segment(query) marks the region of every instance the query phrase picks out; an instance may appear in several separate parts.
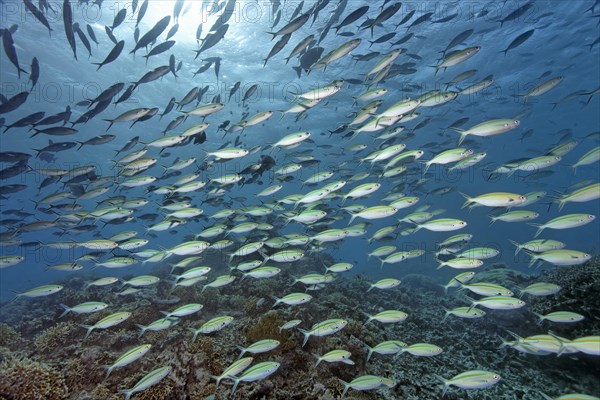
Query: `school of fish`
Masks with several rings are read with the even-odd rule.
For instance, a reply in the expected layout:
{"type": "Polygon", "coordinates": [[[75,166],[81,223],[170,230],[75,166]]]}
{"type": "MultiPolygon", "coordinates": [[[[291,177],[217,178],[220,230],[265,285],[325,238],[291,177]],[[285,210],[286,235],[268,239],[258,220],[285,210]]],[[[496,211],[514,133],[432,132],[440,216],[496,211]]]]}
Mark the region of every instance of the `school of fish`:
{"type": "MultiPolygon", "coordinates": [[[[47,265],[47,269],[72,273],[94,269],[95,279],[86,284],[89,301],[79,304],[60,304],[60,283],[49,283],[16,293],[16,300],[52,295],[64,318],[76,319],[79,314],[103,313],[93,325],[82,325],[82,346],[98,331],[124,324],[133,315],[101,300],[101,294],[120,283],[119,295],[134,295],[167,279],[175,296],[179,287],[196,287],[199,298],[206,289],[251,285],[284,272],[295,278],[280,293],[264,293],[274,299],[273,310],[319,301],[319,293],[342,274],[360,266],[335,251],[342,242],[365,245],[358,263],[370,263],[394,276],[373,281],[363,292],[366,300],[372,290],[399,290],[398,264],[419,258],[429,271],[452,268],[459,273],[443,286],[447,295],[457,294],[465,306],[440,311],[440,318],[484,318],[487,310],[513,310],[526,307],[529,296],[551,296],[562,290],[556,283],[540,281],[522,289],[476,279],[490,258],[513,255],[507,244],[515,245],[514,256],[527,254],[530,267],[541,264],[556,267],[586,264],[594,255],[567,234],[589,223],[597,227],[596,215],[578,208],[584,203],[599,204],[600,131],[584,132],[563,129],[548,148],[530,141],[534,154],[497,148],[495,135],[512,136],[511,145],[520,149],[529,139],[551,134],[533,129],[531,116],[578,100],[584,112],[598,112],[598,87],[585,87],[558,99],[554,92],[579,79],[564,69],[542,72],[536,83],[515,93],[513,112],[498,114],[483,94],[492,87],[507,87],[510,76],[491,75],[474,64],[490,49],[480,44],[485,32],[453,23],[466,16],[457,13],[424,11],[393,0],[361,4],[345,0],[268,1],[271,25],[253,37],[255,61],[240,60],[232,34],[240,20],[233,18],[245,2],[233,0],[154,2],[133,0],[124,8],[109,11],[106,2],[22,0],[26,21],[2,28],[2,82],[16,82],[24,90],[0,97],[2,137],[19,137],[18,146],[3,145],[0,152],[0,196],[2,207],[0,271],[24,268],[32,261],[19,249],[53,249],[80,256],[47,265]],[[49,115],[41,109],[31,113],[34,89],[52,77],[55,60],[35,57],[26,65],[22,32],[39,28],[37,40],[66,48],[76,69],[118,80],[92,97],[56,104],[65,110],[49,115]],[[270,69],[288,70],[291,81],[302,82],[270,102],[260,98],[260,83],[235,82],[209,99],[212,86],[186,86],[182,78],[224,81],[228,69],[239,62],[268,74],[270,69]],[[531,240],[521,243],[504,236],[501,248],[482,246],[468,229],[472,221],[484,219],[494,228],[504,223],[529,232],[531,240]],[[486,181],[459,192],[451,182],[439,187],[438,174],[461,174],[469,171],[485,172],[486,181]],[[294,263],[323,252],[333,254],[337,263],[315,267],[315,273],[294,276],[294,263]],[[77,12],[84,5],[115,14],[111,24],[89,23],[77,12]],[[568,170],[575,180],[565,189],[543,184],[558,170],[568,170]],[[436,250],[403,249],[402,241],[419,232],[436,250]],[[230,270],[217,270],[202,259],[209,252],[222,252],[230,270]],[[183,21],[197,13],[196,38],[182,38],[183,21]],[[118,76],[131,64],[148,71],[130,83],[118,76]],[[532,191],[506,191],[515,175],[531,183],[532,191]],[[171,265],[169,278],[148,275],[148,265],[171,265]],[[434,27],[445,30],[445,42],[427,41],[427,33],[434,27]],[[151,89],[160,81],[162,104],[151,103],[151,89]],[[444,195],[446,209],[434,208],[427,200],[444,195]],[[438,53],[438,60],[417,54],[422,45],[438,53]],[[491,154],[504,162],[487,169],[484,160],[491,154]],[[423,75],[438,85],[433,89],[411,77],[423,75]],[[458,109],[463,116],[452,123],[445,115],[458,109]],[[147,13],[160,9],[161,18],[149,22],[147,13]],[[124,279],[112,272],[123,267],[132,278],[124,279]],[[320,114],[319,128],[305,122],[320,114]],[[39,240],[48,233],[57,236],[56,241],[39,240]],[[25,183],[35,175],[37,187],[25,183]],[[555,231],[560,241],[546,235],[555,231]]],[[[218,315],[202,315],[202,303],[177,304],[139,327],[139,344],[105,366],[107,380],[114,370],[136,362],[156,345],[144,342],[145,332],[177,329],[183,340],[195,341],[199,335],[216,335],[236,320],[225,311],[218,315]]],[[[469,16],[468,21],[486,20],[491,30],[506,30],[505,42],[495,42],[494,56],[522,63],[520,50],[535,51],[534,44],[553,12],[544,10],[541,0],[504,2],[501,17],[490,19],[486,6],[469,16]]],[[[540,334],[524,338],[514,331],[501,345],[529,355],[566,354],[600,355],[600,336],[560,337],[551,332],[551,324],[574,324],[588,317],[571,310],[557,310],[539,317],[540,334]]],[[[232,381],[232,395],[240,385],[268,378],[282,366],[276,359],[255,363],[253,355],[271,352],[281,344],[276,339],[266,338],[246,346],[236,342],[241,354],[215,379],[232,381]]],[[[327,320],[291,320],[279,328],[298,331],[298,347],[307,347],[314,338],[336,334],[347,326],[352,316],[333,315],[327,320]]],[[[498,373],[483,369],[439,377],[441,398],[449,390],[485,389],[502,381],[498,373]]],[[[399,338],[367,346],[367,362],[373,354],[433,357],[443,352],[443,343],[405,343],[399,338]]],[[[374,310],[363,305],[364,324],[400,324],[411,317],[411,309],[374,310]]],[[[126,400],[167,378],[174,370],[172,365],[158,365],[132,387],[119,389],[126,400]]],[[[343,385],[343,393],[396,386],[396,381],[366,372],[343,385]]],[[[315,363],[353,363],[356,355],[340,347],[316,356],[315,363]]],[[[570,61],[598,54],[599,40],[577,44],[570,61]]],[[[600,16],[600,0],[579,3],[582,20],[600,16]]],[[[584,394],[541,395],[550,399],[598,399],[584,394]]]]}

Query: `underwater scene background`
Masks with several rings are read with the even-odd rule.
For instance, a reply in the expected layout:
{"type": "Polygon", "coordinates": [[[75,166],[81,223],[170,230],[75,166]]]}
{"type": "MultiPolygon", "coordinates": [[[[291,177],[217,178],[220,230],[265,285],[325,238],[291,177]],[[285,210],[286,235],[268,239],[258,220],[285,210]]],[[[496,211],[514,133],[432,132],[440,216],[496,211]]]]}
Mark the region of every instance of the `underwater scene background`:
{"type": "Polygon", "coordinates": [[[594,399],[600,397],[600,261],[599,257],[600,139],[600,2],[592,0],[472,1],[164,1],[5,1],[0,1],[0,84],[0,399],[384,399],[594,399]]]}

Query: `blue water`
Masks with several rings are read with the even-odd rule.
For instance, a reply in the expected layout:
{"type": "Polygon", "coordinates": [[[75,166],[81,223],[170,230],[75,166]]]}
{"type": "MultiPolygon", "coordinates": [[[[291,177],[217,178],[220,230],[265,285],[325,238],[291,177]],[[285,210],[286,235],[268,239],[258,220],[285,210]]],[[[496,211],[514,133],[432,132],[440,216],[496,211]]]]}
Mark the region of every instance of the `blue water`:
{"type": "MultiPolygon", "coordinates": [[[[227,107],[205,119],[210,124],[205,144],[166,149],[158,160],[160,165],[171,165],[176,158],[197,157],[200,165],[207,152],[238,139],[245,149],[274,142],[289,132],[308,130],[313,142],[305,142],[295,149],[267,150],[200,171],[202,180],[238,172],[263,155],[271,155],[278,164],[260,178],[261,184],[234,185],[225,196],[230,208],[261,204],[254,194],[277,181],[273,171],[294,159],[289,155],[302,150],[320,160],[320,164],[302,169],[272,198],[277,199],[315,189],[301,186],[301,181],[318,171],[332,170],[337,173],[326,183],[369,170],[369,162],[359,165],[357,159],[376,149],[377,144],[367,132],[352,139],[327,132],[352,119],[352,97],[363,93],[365,85],[346,83],[341,91],[310,110],[297,122],[289,115],[279,122],[279,112],[263,124],[225,135],[215,130],[224,120],[239,121],[246,110],[250,116],[264,110],[285,110],[294,102],[294,95],[338,79],[361,80],[378,59],[356,63],[351,55],[390,51],[390,43],[369,45],[368,41],[394,31],[394,25],[415,8],[415,17],[398,29],[394,42],[411,31],[416,35],[400,46],[407,49],[394,63],[415,62],[416,73],[396,76],[377,85],[389,89],[380,111],[404,97],[416,98],[426,91],[445,88],[445,83],[461,72],[476,68],[477,74],[449,90],[459,90],[492,74],[495,83],[484,91],[437,107],[416,109],[422,116],[405,124],[407,131],[429,117],[430,122],[409,139],[396,139],[412,150],[431,142],[439,143],[435,148],[425,148],[424,161],[441,151],[455,147],[459,134],[442,130],[461,117],[469,117],[464,129],[490,119],[520,117],[521,125],[511,132],[489,138],[472,137],[466,142],[467,148],[488,153],[483,162],[459,173],[448,173],[445,167],[432,167],[425,183],[414,190],[415,181],[421,178],[422,165],[413,162],[404,176],[380,180],[375,171],[365,181],[348,183],[342,192],[363,183],[379,180],[383,186],[372,197],[349,202],[374,207],[399,183],[404,183],[403,193],[421,197],[419,205],[399,211],[394,217],[374,221],[362,238],[347,238],[324,250],[337,260],[355,263],[352,273],[391,277],[418,272],[444,284],[456,271],[435,269],[437,265],[432,253],[438,242],[455,233],[473,233],[472,245],[498,248],[502,254],[484,265],[503,261],[508,267],[527,272],[528,257],[522,253],[515,258],[508,238],[521,243],[532,239],[536,229],[523,223],[489,223],[488,208],[462,209],[461,191],[470,195],[504,191],[522,194],[539,189],[548,192],[546,198],[526,209],[541,213],[536,222],[543,223],[561,214],[555,205],[548,206],[552,195],[568,191],[568,186],[587,179],[597,182],[600,175],[597,163],[579,168],[575,177],[569,166],[598,144],[598,136],[585,136],[600,129],[599,97],[578,96],[553,108],[553,103],[576,91],[593,92],[600,84],[599,44],[589,47],[598,36],[598,6],[590,13],[591,1],[535,1],[527,13],[502,25],[498,22],[526,2],[518,1],[461,4],[430,1],[404,2],[398,14],[376,28],[372,39],[368,30],[355,30],[364,17],[342,30],[364,39],[359,48],[326,68],[298,77],[292,67],[298,64],[296,57],[286,65],[284,59],[298,42],[311,33],[318,37],[339,5],[332,1],[294,35],[286,47],[263,67],[263,61],[276,41],[265,32],[282,28],[299,3],[291,0],[281,4],[282,19],[274,29],[272,7],[266,2],[237,2],[226,37],[194,61],[196,27],[202,21],[204,38],[219,15],[208,15],[208,3],[185,1],[173,48],[145,62],[143,49],[130,56],[137,14],[132,16],[130,3],[104,1],[100,9],[97,5],[73,2],[73,18],[81,26],[92,25],[100,45],[93,44],[91,58],[76,35],[78,61],[66,41],[60,3],[46,14],[53,30],[52,35],[18,2],[2,1],[1,27],[19,26],[13,36],[20,65],[29,72],[31,59],[36,56],[41,66],[40,78],[25,104],[16,110],[2,115],[8,124],[36,111],[44,111],[46,116],[63,111],[68,104],[73,109],[72,122],[88,109],[75,104],[94,97],[115,82],[133,83],[151,69],[168,64],[170,54],[183,63],[176,78],[170,73],[159,80],[140,86],[128,101],[108,108],[93,120],[75,126],[77,135],[51,138],[56,141],[83,141],[105,132],[108,125],[105,121],[137,107],[159,107],[161,113],[172,96],[179,100],[193,87],[208,87],[201,104],[219,95],[227,107]],[[377,259],[366,260],[366,254],[384,243],[366,241],[377,229],[391,224],[423,204],[447,210],[440,216],[468,221],[468,227],[458,232],[430,232],[424,229],[411,236],[397,236],[393,243],[399,250],[424,249],[426,255],[397,265],[385,265],[381,273],[377,259]],[[553,173],[531,182],[522,173],[488,179],[489,172],[499,165],[515,159],[541,156],[561,140],[577,140],[580,144],[558,164],[546,170],[553,173]],[[470,28],[475,33],[455,49],[481,45],[481,51],[465,62],[434,75],[441,52],[453,37],[470,28]],[[101,62],[114,46],[103,30],[122,7],[127,6],[127,19],[113,31],[118,40],[125,40],[125,49],[118,59],[97,71],[92,62],[101,62]],[[541,82],[562,74],[564,81],[544,95],[524,101],[520,96],[541,82]],[[441,23],[424,22],[407,31],[406,26],[426,12],[434,12],[433,21],[458,13],[450,22],[441,23]],[[502,52],[516,36],[530,29],[536,29],[531,38],[505,56],[502,52]],[[205,57],[221,57],[219,76],[215,75],[214,66],[192,79],[205,57]],[[358,155],[342,151],[342,147],[364,142],[369,147],[358,155]],[[258,92],[242,107],[241,97],[253,85],[258,84],[258,92]],[[441,187],[451,187],[451,192],[442,196],[427,193],[441,187]],[[238,81],[241,87],[228,102],[230,88],[238,81]],[[531,128],[534,134],[521,141],[521,135],[531,128]]],[[[27,164],[32,168],[72,168],[86,164],[95,165],[97,176],[116,176],[112,161],[116,151],[137,134],[145,143],[162,136],[162,130],[180,113],[174,111],[159,120],[157,116],[129,128],[130,123],[115,123],[108,132],[118,137],[108,144],[60,152],[51,164],[32,157],[27,164]]],[[[0,297],[5,300],[18,291],[63,279],[69,273],[45,270],[45,266],[71,261],[85,252],[81,249],[67,251],[11,245],[0,247],[1,255],[24,255],[24,263],[0,270],[0,297]]],[[[145,227],[151,223],[137,219],[142,214],[156,212],[162,196],[145,194],[143,187],[120,192],[112,190],[97,199],[77,201],[88,211],[107,196],[147,197],[152,202],[133,213],[133,221],[115,226],[99,224],[96,232],[105,239],[122,230],[136,230],[151,241],[145,248],[169,248],[216,222],[210,218],[188,223],[170,232],[158,232],[156,238],[145,236],[145,227]]],[[[22,184],[29,187],[2,200],[2,210],[19,209],[32,213],[24,222],[54,218],[35,209],[33,201],[64,188],[60,182],[37,191],[43,178],[34,171],[1,181],[1,185],[22,184]]],[[[567,248],[596,253],[600,237],[597,220],[585,226],[564,231],[546,230],[541,237],[565,241],[567,248]]],[[[48,144],[48,136],[41,134],[31,138],[27,128],[13,128],[0,137],[1,150],[31,153],[48,144]]],[[[26,73],[19,80],[15,68],[3,52],[1,62],[1,93],[8,98],[31,87],[26,73]]],[[[93,233],[55,235],[61,230],[50,229],[17,235],[22,242],[86,241],[94,238],[93,233]]],[[[151,1],[140,26],[141,36],[172,10],[174,1],[151,1]]],[[[567,204],[561,213],[598,213],[598,201],[567,204]]],[[[350,215],[339,209],[339,200],[327,200],[328,215],[343,217],[330,227],[346,227],[350,215]]],[[[225,207],[202,203],[207,194],[205,189],[190,194],[194,205],[203,208],[205,217],[225,207]]],[[[367,16],[374,18],[381,8],[368,2],[348,1],[338,21],[362,5],[371,5],[367,16]]],[[[320,44],[327,53],[349,39],[330,31],[320,44]]],[[[138,265],[119,271],[98,268],[93,275],[135,274],[149,270],[138,265]]],[[[278,234],[306,233],[304,225],[292,223],[278,230],[278,234]]],[[[193,116],[169,134],[177,134],[202,120],[193,116]]],[[[158,164],[141,175],[161,176],[162,169],[158,164]]],[[[158,40],[162,43],[174,19],[158,40]]],[[[158,151],[152,148],[147,156],[158,157],[158,151]]],[[[86,262],[83,273],[89,273],[92,265],[86,262]]],[[[308,10],[313,2],[304,2],[303,11],[308,10]]],[[[193,173],[193,166],[182,172],[193,173]]]]}

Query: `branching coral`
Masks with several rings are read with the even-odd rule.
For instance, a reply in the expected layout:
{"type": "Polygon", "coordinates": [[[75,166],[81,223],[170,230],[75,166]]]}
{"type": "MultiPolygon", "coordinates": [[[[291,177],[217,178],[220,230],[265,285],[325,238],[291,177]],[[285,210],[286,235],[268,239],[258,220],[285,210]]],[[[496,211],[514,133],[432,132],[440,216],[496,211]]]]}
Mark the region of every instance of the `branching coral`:
{"type": "Polygon", "coordinates": [[[7,347],[12,348],[21,338],[19,333],[10,326],[4,323],[0,323],[0,347],[7,347]]]}
{"type": "Polygon", "coordinates": [[[37,350],[43,352],[55,352],[64,347],[66,344],[74,342],[77,337],[81,334],[81,328],[73,322],[61,322],[41,332],[35,337],[34,344],[37,350]]]}
{"type": "Polygon", "coordinates": [[[13,358],[0,365],[0,396],[15,400],[30,400],[34,399],[55,400],[65,399],[68,393],[68,389],[65,383],[64,377],[60,371],[45,364],[33,361],[26,358],[20,359],[13,358]]]}

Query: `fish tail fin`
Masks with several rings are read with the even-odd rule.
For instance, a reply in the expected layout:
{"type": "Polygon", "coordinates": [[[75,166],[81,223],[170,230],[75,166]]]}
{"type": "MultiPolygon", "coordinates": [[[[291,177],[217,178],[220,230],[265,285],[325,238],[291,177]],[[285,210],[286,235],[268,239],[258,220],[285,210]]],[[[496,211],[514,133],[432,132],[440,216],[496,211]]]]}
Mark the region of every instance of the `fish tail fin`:
{"type": "Polygon", "coordinates": [[[423,226],[414,221],[410,219],[408,221],[416,226],[412,232],[413,234],[420,230],[423,226]]]}
{"type": "Polygon", "coordinates": [[[531,268],[539,258],[539,256],[535,253],[531,251],[524,249],[524,250],[531,258],[530,263],[529,261],[528,267],[531,268]]]}
{"type": "Polygon", "coordinates": [[[240,349],[240,354],[237,359],[237,360],[241,359],[244,354],[246,353],[246,349],[244,347],[240,346],[236,346],[239,351],[240,349]]]}
{"type": "Polygon", "coordinates": [[[369,363],[368,362],[370,359],[373,353],[373,348],[367,345],[366,344],[368,351],[367,358],[365,363],[369,363]]]}
{"type": "Polygon", "coordinates": [[[71,308],[63,304],[59,304],[64,310],[64,312],[58,317],[61,318],[67,314],[71,311],[71,308]]]}
{"type": "Polygon", "coordinates": [[[309,331],[302,329],[299,328],[299,330],[304,336],[302,347],[304,347],[306,344],[311,335],[311,333],[309,331]]]}
{"type": "Polygon", "coordinates": [[[436,269],[438,269],[438,270],[445,266],[446,264],[445,262],[436,258],[436,261],[440,263],[436,269]]]}
{"type": "Polygon", "coordinates": [[[104,380],[108,379],[109,376],[113,369],[114,368],[110,365],[102,365],[101,368],[106,369],[106,375],[104,379],[104,380]]]}
{"type": "Polygon", "coordinates": [[[534,311],[530,311],[539,319],[536,324],[538,326],[542,324],[544,320],[545,319],[543,315],[534,311]]]}
{"type": "Polygon", "coordinates": [[[88,331],[86,333],[85,335],[84,338],[85,339],[90,335],[94,328],[94,326],[82,324],[80,326],[88,331]]]}
{"type": "Polygon", "coordinates": [[[462,297],[463,298],[471,303],[471,305],[469,307],[468,312],[470,312],[473,308],[477,306],[476,301],[476,300],[468,296],[463,294],[462,297]]]}
{"type": "Polygon", "coordinates": [[[350,385],[349,383],[344,381],[344,380],[338,378],[340,382],[341,382],[344,387],[343,391],[340,398],[343,398],[347,392],[350,387],[350,385]]]}
{"type": "Polygon", "coordinates": [[[561,211],[564,206],[566,202],[564,198],[562,197],[560,197],[556,199],[556,203],[558,204],[558,211],[561,211]]]}
{"type": "Polygon", "coordinates": [[[312,353],[312,354],[317,360],[316,365],[315,363],[315,368],[319,365],[322,360],[322,359],[319,355],[312,353]]]}
{"type": "Polygon", "coordinates": [[[490,221],[489,226],[493,225],[497,219],[497,217],[492,215],[488,215],[488,216],[490,219],[490,221]]]}
{"type": "Polygon", "coordinates": [[[466,131],[456,131],[460,133],[460,136],[458,142],[458,146],[460,146],[463,142],[468,134],[466,131]]]}
{"type": "Polygon", "coordinates": [[[302,70],[301,66],[295,66],[297,67],[292,67],[296,72],[298,77],[300,78],[302,70]]]}
{"type": "Polygon", "coordinates": [[[358,215],[356,214],[351,214],[351,217],[348,223],[348,225],[351,225],[354,220],[358,215]]]}
{"type": "Polygon", "coordinates": [[[140,324],[134,324],[140,329],[140,333],[138,335],[138,339],[142,337],[144,334],[147,328],[147,327],[140,324]]]}
{"type": "Polygon", "coordinates": [[[277,306],[277,305],[281,303],[281,299],[276,297],[277,296],[271,296],[275,301],[275,302],[271,308],[273,308],[277,306]]]}
{"type": "Polygon", "coordinates": [[[107,119],[103,119],[104,121],[109,122],[109,125],[107,129],[105,130],[107,131],[111,128],[114,122],[112,121],[114,120],[107,119]]]}
{"type": "Polygon", "coordinates": [[[443,388],[441,397],[442,399],[445,395],[450,385],[449,381],[440,376],[436,374],[435,373],[435,377],[443,383],[443,388]]]}
{"type": "Polygon", "coordinates": [[[443,308],[445,312],[445,314],[441,321],[442,322],[444,322],[451,314],[450,310],[449,310],[445,308],[443,308]]]}
{"type": "Polygon", "coordinates": [[[119,393],[124,394],[122,395],[126,395],[125,396],[124,400],[129,400],[133,393],[133,391],[129,389],[126,390],[119,390],[119,393]]]}
{"type": "Polygon", "coordinates": [[[542,232],[545,228],[545,226],[541,224],[533,223],[526,223],[529,225],[537,228],[537,230],[534,236],[534,238],[537,238],[542,232]]]}
{"type": "Polygon", "coordinates": [[[432,164],[431,163],[430,161],[424,161],[422,162],[425,166],[424,170],[422,175],[424,176],[425,175],[432,164]]]}
{"type": "Polygon", "coordinates": [[[234,381],[234,382],[231,393],[232,396],[234,394],[240,381],[240,379],[232,375],[228,375],[226,376],[234,381]]]}
{"type": "Polygon", "coordinates": [[[194,343],[199,332],[200,331],[192,328],[188,328],[189,331],[193,333],[192,342],[193,343],[194,343]]]}
{"type": "Polygon", "coordinates": [[[509,242],[516,247],[514,255],[516,256],[520,251],[522,248],[520,244],[514,241],[509,239],[509,242]]]}
{"type": "Polygon", "coordinates": [[[217,388],[220,382],[223,378],[223,377],[213,375],[209,375],[209,377],[216,380],[215,388],[216,386],[217,388]]]}
{"type": "Polygon", "coordinates": [[[464,208],[468,206],[473,203],[473,202],[472,198],[465,194],[461,192],[458,193],[466,199],[465,203],[460,207],[463,208],[464,208]]]}

